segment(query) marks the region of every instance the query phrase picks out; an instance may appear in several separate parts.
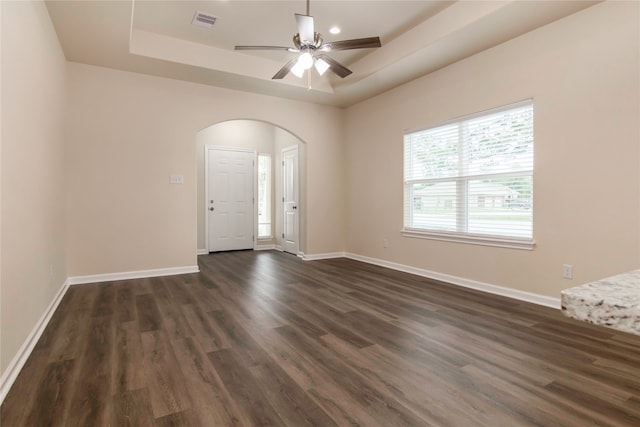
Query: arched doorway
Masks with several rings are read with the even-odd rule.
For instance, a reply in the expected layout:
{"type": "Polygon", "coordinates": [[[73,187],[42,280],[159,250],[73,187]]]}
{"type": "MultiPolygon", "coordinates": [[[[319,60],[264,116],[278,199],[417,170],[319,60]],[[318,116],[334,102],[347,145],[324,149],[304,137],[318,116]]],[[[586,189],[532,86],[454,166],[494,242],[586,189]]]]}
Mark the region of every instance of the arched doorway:
{"type": "Polygon", "coordinates": [[[256,197],[256,237],[254,249],[283,249],[284,217],[286,207],[283,201],[284,178],[283,153],[295,147],[298,153],[298,190],[297,216],[299,225],[297,251],[304,252],[306,245],[306,144],[299,138],[287,130],[267,122],[247,119],[237,119],[214,124],[198,132],[196,144],[197,162],[197,232],[198,254],[208,253],[208,220],[207,216],[208,202],[206,197],[207,185],[207,150],[214,148],[255,152],[256,162],[256,190],[258,185],[258,165],[269,162],[270,166],[270,181],[268,191],[255,195],[264,197],[267,192],[269,203],[268,211],[271,222],[262,221],[264,217],[264,205],[258,207],[260,197],[256,197]],[[266,229],[270,230],[269,237],[264,234],[266,229]],[[263,215],[258,216],[259,207],[263,215]],[[260,228],[257,221],[261,221],[260,228]]]}

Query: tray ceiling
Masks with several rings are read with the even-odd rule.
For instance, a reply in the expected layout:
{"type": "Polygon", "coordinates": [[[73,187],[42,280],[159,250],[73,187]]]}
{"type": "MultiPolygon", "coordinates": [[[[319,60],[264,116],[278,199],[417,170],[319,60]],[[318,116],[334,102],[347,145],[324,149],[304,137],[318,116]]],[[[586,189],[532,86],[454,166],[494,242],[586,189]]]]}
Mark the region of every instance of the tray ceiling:
{"type": "Polygon", "coordinates": [[[344,80],[327,73],[322,77],[312,72],[300,79],[290,74],[280,82],[271,79],[274,73],[296,54],[285,52],[233,51],[234,45],[268,45],[289,46],[296,29],[294,13],[306,13],[306,1],[178,1],[48,1],[47,6],[67,60],[72,61],[217,86],[338,106],[348,106],[489,48],[597,3],[593,1],[371,1],[310,1],[310,12],[326,41],[378,36],[382,39],[382,48],[339,52],[330,54],[354,72],[344,80]],[[202,12],[218,17],[212,29],[191,25],[195,12],[202,12]],[[328,29],[339,25],[341,33],[333,36],[328,29]]]}

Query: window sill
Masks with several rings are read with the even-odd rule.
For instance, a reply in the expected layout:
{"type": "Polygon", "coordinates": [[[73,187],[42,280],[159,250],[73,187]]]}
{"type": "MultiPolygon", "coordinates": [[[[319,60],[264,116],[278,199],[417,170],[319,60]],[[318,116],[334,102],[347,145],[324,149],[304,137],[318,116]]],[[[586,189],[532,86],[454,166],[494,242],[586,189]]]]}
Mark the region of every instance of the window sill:
{"type": "Polygon", "coordinates": [[[431,231],[406,228],[401,231],[401,235],[405,237],[416,238],[420,238],[443,241],[489,246],[506,248],[524,250],[533,250],[536,242],[532,239],[525,239],[509,238],[497,236],[484,236],[469,234],[454,233],[431,231]]]}

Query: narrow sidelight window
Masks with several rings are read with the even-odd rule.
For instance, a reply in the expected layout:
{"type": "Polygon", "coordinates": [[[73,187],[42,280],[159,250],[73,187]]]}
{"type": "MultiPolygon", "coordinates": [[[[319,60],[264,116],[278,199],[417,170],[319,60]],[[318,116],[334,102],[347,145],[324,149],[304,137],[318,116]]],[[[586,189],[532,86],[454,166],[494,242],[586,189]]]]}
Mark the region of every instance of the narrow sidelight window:
{"type": "Polygon", "coordinates": [[[271,156],[268,154],[259,154],[258,157],[258,238],[272,238],[271,208],[271,156]]]}

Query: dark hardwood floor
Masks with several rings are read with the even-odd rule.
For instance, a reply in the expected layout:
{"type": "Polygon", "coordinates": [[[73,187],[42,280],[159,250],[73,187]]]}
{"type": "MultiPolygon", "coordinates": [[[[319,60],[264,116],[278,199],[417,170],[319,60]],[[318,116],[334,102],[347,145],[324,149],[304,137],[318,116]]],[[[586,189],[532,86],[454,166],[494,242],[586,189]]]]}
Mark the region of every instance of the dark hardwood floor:
{"type": "Polygon", "coordinates": [[[640,338],[564,318],[559,311],[431,281],[427,279],[345,259],[308,262],[277,252],[232,252],[198,257],[201,273],[187,275],[76,286],[70,288],[2,406],[1,426],[304,426],[361,425],[368,426],[640,426],[640,338]]]}

